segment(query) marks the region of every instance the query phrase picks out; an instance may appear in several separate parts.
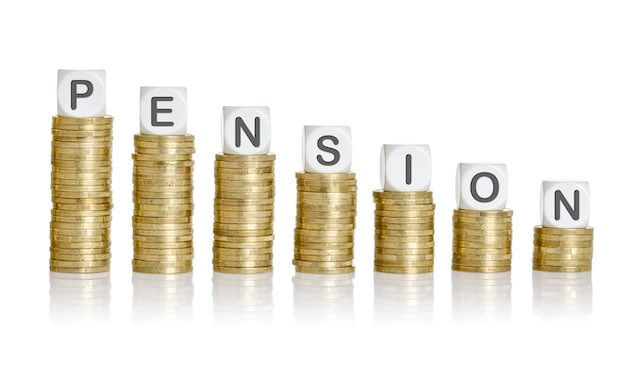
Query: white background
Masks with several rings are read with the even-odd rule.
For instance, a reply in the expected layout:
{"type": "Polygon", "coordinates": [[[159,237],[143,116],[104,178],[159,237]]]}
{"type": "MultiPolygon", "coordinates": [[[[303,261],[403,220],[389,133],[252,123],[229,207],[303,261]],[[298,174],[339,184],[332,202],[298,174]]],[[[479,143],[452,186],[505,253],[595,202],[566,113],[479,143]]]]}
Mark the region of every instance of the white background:
{"type": "Polygon", "coordinates": [[[2,139],[1,274],[0,327],[3,363],[106,363],[118,360],[151,363],[231,363],[252,361],[285,363],[406,362],[540,363],[630,362],[638,357],[636,349],[639,320],[637,216],[637,125],[640,114],[640,7],[636,1],[315,1],[152,1],[81,1],[4,2],[0,10],[0,94],[2,139]],[[48,257],[50,146],[50,118],[55,112],[57,68],[102,68],[107,70],[107,112],[115,117],[113,159],[113,251],[109,313],[107,323],[60,324],[50,319],[48,257]],[[139,86],[146,85],[188,87],[188,131],[196,136],[194,292],[190,320],[138,324],[132,313],[131,179],[133,135],[138,129],[139,86]],[[273,123],[273,150],[277,155],[276,233],[271,324],[265,326],[248,324],[222,325],[213,318],[211,251],[213,204],[213,157],[220,147],[222,105],[270,105],[273,123]],[[303,124],[350,124],[355,145],[353,167],[359,179],[359,209],[352,319],[346,325],[327,320],[321,325],[301,325],[296,319],[293,300],[292,233],[294,224],[295,172],[300,169],[300,139],[303,124]],[[433,190],[437,208],[433,313],[429,324],[378,325],[374,319],[372,190],[379,188],[379,148],[382,143],[425,143],[431,146],[433,158],[433,190]],[[513,271],[510,310],[505,321],[483,321],[481,325],[458,323],[453,313],[450,265],[451,212],[454,207],[455,166],[462,161],[506,162],[510,173],[509,205],[514,211],[513,271]],[[539,190],[542,179],[588,179],[592,193],[592,224],[596,231],[591,315],[579,319],[548,321],[534,310],[531,267],[532,227],[539,222],[539,190]]]}

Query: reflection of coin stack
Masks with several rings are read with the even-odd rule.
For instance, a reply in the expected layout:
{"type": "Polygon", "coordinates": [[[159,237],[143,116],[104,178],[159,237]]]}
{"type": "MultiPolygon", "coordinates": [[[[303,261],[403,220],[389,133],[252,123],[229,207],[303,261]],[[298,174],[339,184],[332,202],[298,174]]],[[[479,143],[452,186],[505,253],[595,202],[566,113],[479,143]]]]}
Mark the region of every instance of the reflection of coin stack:
{"type": "Polygon", "coordinates": [[[299,319],[316,321],[329,320],[351,320],[353,316],[353,273],[339,274],[322,274],[322,275],[297,272],[293,278],[294,290],[294,308],[296,315],[299,319]]]}
{"type": "Polygon", "coordinates": [[[133,289],[133,311],[134,319],[139,320],[149,319],[184,320],[188,320],[192,317],[193,293],[192,272],[168,275],[162,274],[142,274],[134,272],[132,277],[133,289]]]}
{"type": "Polygon", "coordinates": [[[533,270],[533,308],[534,312],[546,318],[584,317],[592,313],[592,298],[593,294],[591,272],[564,273],[560,272],[546,272],[533,270]]]}
{"type": "Polygon", "coordinates": [[[143,273],[170,274],[188,272],[192,270],[193,249],[192,244],[192,211],[193,207],[192,196],[192,177],[194,145],[194,137],[190,135],[135,135],[135,152],[132,157],[134,161],[133,181],[134,185],[134,205],[133,228],[134,250],[133,271],[143,273]]]}
{"type": "Polygon", "coordinates": [[[457,271],[470,272],[505,272],[511,270],[512,215],[512,210],[488,211],[480,211],[456,209],[453,215],[453,254],[452,269],[457,271]]]}
{"type": "Polygon", "coordinates": [[[374,191],[373,196],[376,204],[375,217],[375,271],[388,273],[409,274],[429,273],[433,271],[434,229],[434,212],[435,206],[432,199],[432,193],[428,191],[414,192],[398,192],[374,191]]]}
{"type": "Polygon", "coordinates": [[[51,186],[53,207],[50,231],[51,243],[50,270],[55,272],[78,273],[108,272],[110,259],[110,232],[112,201],[111,196],[111,173],[112,117],[77,118],[57,116],[53,118],[52,135],[53,135],[51,160],[52,166],[51,186]]]}
{"type": "Polygon", "coordinates": [[[215,272],[252,274],[270,272],[272,268],[273,222],[274,198],[275,194],[274,175],[275,154],[251,155],[217,154],[215,164],[215,178],[216,188],[214,210],[214,227],[213,264],[215,272]]]}
{"type": "Polygon", "coordinates": [[[238,275],[239,274],[214,273],[213,280],[213,299],[214,315],[222,321],[241,322],[255,322],[262,323],[271,321],[273,307],[272,286],[272,272],[266,273],[238,275]]]}
{"type": "Polygon", "coordinates": [[[87,320],[105,320],[109,318],[110,302],[110,292],[111,286],[109,272],[84,274],[64,273],[51,272],[50,275],[50,311],[51,319],[74,320],[86,321],[87,320]]]}
{"type": "Polygon", "coordinates": [[[583,228],[550,228],[537,225],[534,229],[534,243],[533,270],[553,272],[580,272],[591,271],[592,266],[593,244],[593,230],[591,227],[583,228]]]}
{"type": "Polygon", "coordinates": [[[453,314],[456,318],[483,319],[506,319],[510,316],[511,306],[511,272],[483,273],[472,273],[452,271],[452,310],[453,314]]]}
{"type": "Polygon", "coordinates": [[[433,277],[433,273],[399,275],[377,272],[374,275],[374,310],[376,317],[382,319],[411,321],[413,323],[431,321],[433,316],[433,304],[434,298],[433,277]]]}
{"type": "Polygon", "coordinates": [[[296,226],[294,238],[295,244],[293,264],[298,272],[322,274],[334,274],[354,272],[353,260],[354,234],[356,207],[356,179],[354,173],[315,173],[301,172],[296,174],[297,180],[297,213],[296,226]]]}

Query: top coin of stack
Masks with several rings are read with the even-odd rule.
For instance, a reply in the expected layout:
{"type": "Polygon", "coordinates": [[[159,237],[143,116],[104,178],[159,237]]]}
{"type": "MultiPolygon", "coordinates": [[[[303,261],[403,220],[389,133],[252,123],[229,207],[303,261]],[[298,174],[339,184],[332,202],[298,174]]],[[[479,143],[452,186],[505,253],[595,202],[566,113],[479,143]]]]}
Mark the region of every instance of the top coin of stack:
{"type": "Polygon", "coordinates": [[[107,116],[103,117],[79,118],[58,116],[53,118],[52,135],[53,135],[51,161],[52,165],[51,183],[53,207],[50,231],[51,243],[50,251],[51,255],[50,270],[56,272],[83,273],[103,272],[109,270],[110,254],[110,232],[112,201],[111,196],[111,152],[113,119],[107,116]]]}
{"type": "Polygon", "coordinates": [[[215,162],[215,178],[214,231],[213,264],[215,272],[253,274],[272,271],[273,219],[274,199],[275,193],[274,174],[275,154],[251,155],[229,154],[217,154],[215,162]]]}
{"type": "Polygon", "coordinates": [[[375,271],[389,273],[413,274],[433,272],[434,228],[434,206],[431,191],[406,192],[374,191],[373,196],[376,204],[375,217],[375,271]]]}
{"type": "Polygon", "coordinates": [[[135,135],[134,140],[135,144],[133,180],[134,186],[134,202],[133,229],[134,250],[133,271],[141,273],[174,274],[192,271],[193,254],[192,237],[192,214],[193,206],[192,195],[193,187],[192,178],[193,164],[192,155],[195,151],[193,135],[135,135]]]}
{"type": "Polygon", "coordinates": [[[452,269],[457,271],[474,272],[503,272],[510,271],[511,267],[512,216],[512,210],[490,211],[477,211],[456,209],[453,216],[453,256],[452,269]]]}
{"type": "Polygon", "coordinates": [[[352,273],[355,269],[352,264],[353,256],[355,219],[356,213],[356,178],[354,173],[314,173],[300,172],[296,174],[297,180],[297,209],[296,226],[294,238],[295,243],[293,264],[298,272],[326,274],[352,273]]]}
{"type": "Polygon", "coordinates": [[[588,227],[590,201],[589,182],[565,181],[543,181],[542,186],[542,226],[534,227],[534,243],[533,270],[553,272],[583,272],[592,270],[593,244],[593,228],[588,227]],[[567,198],[572,197],[574,202],[570,203],[567,198]]]}

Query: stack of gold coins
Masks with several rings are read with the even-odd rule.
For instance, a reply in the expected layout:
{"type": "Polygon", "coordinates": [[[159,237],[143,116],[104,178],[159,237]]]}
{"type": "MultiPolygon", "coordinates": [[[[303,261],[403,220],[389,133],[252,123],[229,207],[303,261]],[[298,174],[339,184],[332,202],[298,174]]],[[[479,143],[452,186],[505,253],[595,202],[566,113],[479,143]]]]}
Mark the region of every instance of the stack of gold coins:
{"type": "Polygon", "coordinates": [[[591,271],[592,267],[593,243],[593,228],[589,227],[583,228],[550,228],[537,225],[534,229],[534,243],[533,266],[534,270],[553,272],[580,272],[591,271]]]}
{"type": "Polygon", "coordinates": [[[194,137],[190,135],[135,135],[135,152],[132,156],[134,163],[133,173],[134,193],[133,237],[134,248],[133,271],[141,273],[172,274],[192,271],[193,254],[192,237],[192,212],[193,208],[192,193],[193,189],[192,178],[193,164],[192,155],[195,151],[194,144],[194,137]]]}
{"type": "Polygon", "coordinates": [[[453,252],[452,269],[457,271],[470,272],[506,272],[511,270],[512,215],[512,210],[486,211],[456,209],[453,216],[453,252]]]}
{"type": "Polygon", "coordinates": [[[356,208],[356,178],[354,173],[313,173],[301,172],[296,174],[297,180],[297,211],[296,226],[294,238],[295,243],[293,263],[297,272],[321,274],[337,274],[354,272],[353,259],[354,235],[356,208]]]}
{"type": "Polygon", "coordinates": [[[52,133],[53,137],[51,158],[52,168],[51,184],[53,209],[50,230],[51,245],[50,270],[56,272],[79,273],[109,272],[110,256],[110,232],[112,201],[111,196],[111,173],[112,117],[77,118],[56,116],[53,120],[52,133]]]}
{"type": "Polygon", "coordinates": [[[413,274],[433,272],[434,231],[434,213],[435,205],[432,198],[432,192],[400,192],[374,191],[373,195],[376,206],[375,213],[375,258],[374,267],[377,272],[405,274],[413,274]]]}
{"type": "Polygon", "coordinates": [[[263,273],[272,271],[273,222],[274,199],[275,193],[274,174],[275,154],[249,155],[217,154],[215,164],[215,179],[214,226],[213,265],[215,272],[250,274],[263,273]]]}

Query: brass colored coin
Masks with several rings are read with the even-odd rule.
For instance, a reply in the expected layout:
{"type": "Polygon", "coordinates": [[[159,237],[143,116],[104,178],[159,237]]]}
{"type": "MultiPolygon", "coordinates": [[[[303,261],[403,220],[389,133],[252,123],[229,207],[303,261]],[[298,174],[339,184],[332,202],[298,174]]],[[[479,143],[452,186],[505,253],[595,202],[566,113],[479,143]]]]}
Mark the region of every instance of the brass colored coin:
{"type": "Polygon", "coordinates": [[[500,230],[482,229],[474,229],[454,228],[454,231],[456,234],[470,236],[493,237],[509,237],[512,235],[512,231],[509,229],[500,230]]]}
{"type": "Polygon", "coordinates": [[[166,199],[192,198],[192,191],[174,192],[150,192],[136,191],[134,194],[135,198],[148,198],[159,199],[159,198],[166,199]]]}
{"type": "Polygon", "coordinates": [[[135,134],[134,137],[134,143],[141,142],[151,142],[158,143],[163,142],[161,143],[168,142],[193,142],[195,138],[193,135],[186,134],[184,135],[159,135],[139,134],[135,134]]]}
{"type": "Polygon", "coordinates": [[[193,209],[194,204],[174,204],[170,205],[156,204],[134,204],[134,209],[138,210],[149,211],[165,211],[169,212],[178,211],[188,211],[193,209]]]}
{"type": "Polygon", "coordinates": [[[434,217],[435,211],[431,210],[411,211],[403,210],[375,210],[375,218],[385,217],[406,218],[415,218],[434,217]]]}
{"type": "Polygon", "coordinates": [[[80,155],[68,154],[52,153],[51,156],[52,160],[61,161],[111,161],[111,154],[101,155],[80,155]]]}
{"type": "Polygon", "coordinates": [[[429,198],[429,199],[402,200],[398,199],[377,199],[373,202],[382,209],[399,209],[400,206],[411,209],[415,208],[423,210],[435,209],[435,204],[433,204],[433,200],[429,198]]]}
{"type": "Polygon", "coordinates": [[[257,218],[273,219],[273,210],[255,211],[241,211],[219,210],[214,210],[214,218],[239,219],[259,219],[257,218]]]}
{"type": "Polygon", "coordinates": [[[166,255],[170,256],[189,255],[193,255],[193,247],[177,248],[166,248],[160,249],[156,248],[152,248],[134,247],[134,255],[142,255],[159,256],[166,255]]]}
{"type": "Polygon", "coordinates": [[[297,223],[296,228],[304,229],[309,230],[353,230],[356,226],[353,224],[330,224],[322,223],[324,224],[301,223],[297,223]]]}
{"type": "MultiPolygon", "coordinates": [[[[182,245],[191,245],[193,238],[192,234],[171,236],[171,235],[154,236],[138,235],[134,234],[133,237],[134,241],[141,244],[145,242],[147,243],[162,244],[169,244],[183,242],[182,245]]],[[[181,247],[180,245],[175,247],[181,247]]]]}
{"type": "Polygon", "coordinates": [[[300,172],[296,172],[296,178],[300,180],[323,180],[327,181],[344,180],[351,180],[355,179],[355,173],[350,172],[346,173],[316,173],[300,172]]]}
{"type": "Polygon", "coordinates": [[[108,204],[112,203],[111,197],[93,198],[60,198],[55,196],[51,198],[53,203],[66,204],[108,204]]]}
{"type": "Polygon", "coordinates": [[[267,161],[263,162],[255,161],[242,162],[238,161],[225,161],[215,160],[215,170],[220,169],[256,169],[273,168],[274,165],[273,162],[267,161]]]}
{"type": "Polygon", "coordinates": [[[352,210],[342,211],[307,211],[297,210],[297,219],[314,218],[328,219],[339,218],[353,218],[356,216],[356,212],[353,208],[352,210]]]}
{"type": "MultiPolygon", "coordinates": [[[[375,257],[376,260],[385,261],[405,262],[426,261],[433,261],[434,257],[433,253],[425,254],[385,254],[376,252],[375,257]]],[[[385,266],[384,264],[381,266],[385,266]]]]}
{"type": "Polygon", "coordinates": [[[259,235],[247,237],[242,237],[233,235],[229,235],[215,234],[214,238],[216,242],[237,242],[249,244],[252,243],[264,242],[266,244],[271,245],[274,238],[273,234],[265,235],[259,235]]]}
{"type": "Polygon", "coordinates": [[[101,145],[95,144],[92,146],[88,146],[84,147],[78,144],[74,144],[70,145],[63,142],[52,142],[52,155],[75,155],[88,156],[86,155],[100,156],[104,159],[104,156],[111,155],[112,151],[110,142],[104,143],[101,145]]]}
{"type": "MultiPolygon", "coordinates": [[[[512,236],[475,236],[458,234],[454,232],[453,237],[453,241],[454,245],[458,244],[462,247],[468,247],[472,248],[478,245],[482,247],[487,246],[488,247],[498,245],[510,245],[512,240],[512,236]],[[466,245],[471,244],[475,246],[466,245]]],[[[496,248],[501,248],[499,247],[493,247],[496,248]]]]}
{"type": "Polygon", "coordinates": [[[429,225],[433,226],[434,222],[433,217],[408,218],[400,217],[376,217],[375,222],[376,224],[380,223],[385,224],[411,224],[415,225],[416,224],[429,225]]]}
{"type": "Polygon", "coordinates": [[[337,249],[314,249],[294,247],[294,254],[304,256],[338,256],[338,257],[342,256],[349,255],[353,256],[353,248],[337,249]]]}
{"type": "Polygon", "coordinates": [[[468,272],[475,272],[490,273],[507,272],[511,271],[511,265],[499,267],[501,266],[481,267],[473,267],[453,264],[451,269],[455,271],[468,272]]]}
{"type": "Polygon", "coordinates": [[[97,236],[108,235],[109,230],[105,228],[87,229],[75,229],[51,228],[50,231],[51,234],[57,236],[97,236]]]}
{"type": "Polygon", "coordinates": [[[145,236],[149,236],[158,237],[156,236],[165,237],[170,237],[190,235],[194,232],[192,228],[183,229],[169,230],[161,230],[163,231],[153,229],[149,230],[138,229],[134,227],[134,233],[138,235],[145,236]]]}
{"type": "Polygon", "coordinates": [[[100,223],[92,222],[88,222],[80,223],[76,222],[72,223],[68,223],[52,221],[50,225],[51,228],[64,229],[100,229],[109,228],[111,224],[110,222],[104,222],[100,223]]]}
{"type": "Polygon", "coordinates": [[[255,274],[271,272],[272,270],[272,266],[253,268],[231,268],[218,266],[214,265],[214,271],[222,273],[243,274],[255,274]]]}
{"type": "Polygon", "coordinates": [[[274,245],[272,240],[268,241],[251,241],[247,242],[237,241],[222,241],[214,240],[214,249],[222,248],[229,249],[263,249],[270,248],[274,245]]]}
{"type": "Polygon", "coordinates": [[[298,191],[306,192],[321,193],[354,193],[358,190],[355,185],[349,186],[316,186],[308,185],[304,186],[298,185],[298,191]]]}
{"type": "Polygon", "coordinates": [[[317,262],[309,261],[295,260],[295,259],[291,261],[296,267],[319,268],[335,268],[352,267],[352,260],[341,261],[329,262],[317,262]]]}
{"type": "Polygon", "coordinates": [[[86,127],[76,127],[66,126],[62,128],[58,126],[53,126],[51,130],[52,134],[54,140],[59,137],[73,137],[91,139],[93,138],[110,137],[112,136],[112,130],[110,127],[106,128],[86,127]]]}
{"type": "Polygon", "coordinates": [[[175,217],[179,218],[190,217],[192,216],[192,211],[190,210],[163,211],[150,211],[135,209],[134,214],[135,216],[146,217],[175,217]]]}
{"type": "Polygon", "coordinates": [[[84,186],[82,187],[91,186],[109,186],[111,183],[111,179],[86,179],[82,180],[76,179],[63,179],[53,178],[51,181],[51,185],[56,186],[84,186]]]}
{"type": "Polygon", "coordinates": [[[393,231],[420,231],[427,230],[431,232],[435,231],[433,223],[420,223],[416,224],[412,223],[376,223],[374,227],[378,230],[393,231]]]}
{"type": "Polygon", "coordinates": [[[52,180],[53,179],[75,180],[80,179],[111,179],[111,173],[88,173],[82,172],[80,173],[51,173],[52,180]]]}
{"type": "Polygon", "coordinates": [[[224,206],[254,206],[252,205],[259,206],[266,206],[270,205],[273,206],[274,200],[273,198],[269,199],[228,199],[214,198],[214,204],[224,206]]]}
{"type": "Polygon", "coordinates": [[[392,211],[400,211],[409,213],[418,212],[432,212],[436,209],[434,204],[403,205],[395,204],[397,205],[376,203],[375,206],[376,211],[383,211],[387,212],[392,211]]]}
{"type": "Polygon", "coordinates": [[[184,167],[167,165],[169,166],[160,166],[154,167],[138,166],[134,165],[133,169],[134,175],[140,176],[151,175],[165,174],[170,175],[187,176],[191,176],[193,172],[193,167],[191,166],[184,167]]]}
{"type": "Polygon", "coordinates": [[[572,242],[535,242],[534,244],[539,247],[556,248],[593,248],[593,241],[574,241],[572,242]]]}
{"type": "Polygon", "coordinates": [[[248,193],[264,193],[273,192],[276,190],[272,184],[271,186],[216,186],[215,189],[216,193],[219,192],[248,193]]]}
{"type": "Polygon", "coordinates": [[[152,223],[138,223],[134,222],[133,225],[134,229],[139,230],[156,230],[160,231],[177,230],[192,230],[192,223],[162,223],[158,224],[152,223]]]}
{"type": "Polygon", "coordinates": [[[217,216],[219,217],[215,217],[214,223],[229,224],[268,224],[271,226],[273,222],[273,217],[255,218],[233,218],[221,217],[217,216]]]}
{"type": "Polygon", "coordinates": [[[228,187],[236,187],[240,186],[247,187],[266,187],[275,188],[275,180],[262,180],[248,181],[244,181],[240,184],[236,181],[232,180],[216,179],[215,182],[216,189],[225,189],[228,187]]]}
{"type": "Polygon", "coordinates": [[[111,167],[111,160],[97,161],[62,161],[52,160],[50,165],[54,168],[73,168],[82,170],[83,169],[89,169],[111,167]]]}
{"type": "Polygon", "coordinates": [[[318,268],[306,267],[296,266],[296,271],[301,273],[318,274],[325,274],[329,275],[342,274],[351,273],[355,272],[355,267],[351,266],[352,267],[330,268],[318,268]]]}
{"type": "Polygon", "coordinates": [[[132,262],[134,267],[139,268],[181,268],[192,265],[190,260],[178,261],[169,261],[163,262],[149,261],[145,261],[133,259],[132,262]]]}
{"type": "Polygon", "coordinates": [[[213,250],[214,254],[227,255],[265,255],[272,254],[273,250],[272,247],[258,248],[230,248],[214,247],[213,250]]]}
{"type": "Polygon", "coordinates": [[[296,228],[294,231],[296,236],[305,237],[326,237],[324,238],[333,237],[353,237],[353,230],[312,230],[296,228]]]}
{"type": "Polygon", "coordinates": [[[109,265],[105,265],[107,266],[99,267],[90,267],[78,268],[60,267],[50,266],[50,271],[54,272],[65,273],[91,273],[108,272],[109,270],[109,265]]]}
{"type": "Polygon", "coordinates": [[[273,229],[267,229],[245,230],[234,230],[214,229],[214,235],[240,237],[244,238],[258,236],[268,236],[273,235],[273,229]]]}
{"type": "Polygon", "coordinates": [[[420,267],[433,267],[433,260],[421,261],[414,261],[416,262],[408,261],[392,261],[375,259],[374,262],[374,266],[389,267],[415,268],[420,267]]]}
{"type": "Polygon", "coordinates": [[[544,254],[545,255],[549,254],[570,255],[582,255],[586,254],[593,255],[593,247],[577,248],[562,248],[540,247],[534,247],[534,253],[544,254]]]}
{"type": "Polygon", "coordinates": [[[276,155],[272,153],[255,155],[246,155],[224,154],[219,153],[215,155],[216,160],[225,161],[245,162],[252,161],[258,162],[269,161],[275,161],[276,155]]]}
{"type": "Polygon", "coordinates": [[[192,187],[193,185],[191,179],[187,178],[173,178],[166,176],[162,175],[154,178],[148,179],[143,179],[139,177],[134,177],[133,182],[136,187],[192,187]]]}
{"type": "Polygon", "coordinates": [[[194,160],[177,160],[179,161],[163,160],[150,161],[136,160],[134,158],[134,167],[137,168],[169,169],[190,168],[194,166],[194,160]]]}
{"type": "Polygon", "coordinates": [[[380,237],[383,239],[386,237],[418,237],[433,236],[435,230],[431,229],[407,230],[395,230],[379,229],[375,229],[375,235],[380,237]]]}
{"type": "MultiPolygon", "coordinates": [[[[233,262],[252,262],[261,261],[272,260],[272,254],[232,254],[217,252],[214,251],[214,262],[222,262],[226,261],[233,262]]],[[[234,266],[226,265],[232,267],[234,266]]]]}
{"type": "Polygon", "coordinates": [[[133,259],[142,261],[161,262],[189,261],[193,259],[193,254],[172,255],[166,254],[155,255],[141,254],[136,252],[133,259]]]}
{"type": "Polygon", "coordinates": [[[376,246],[375,250],[375,254],[386,255],[433,255],[434,249],[433,247],[427,248],[389,248],[376,246]]]}
{"type": "Polygon", "coordinates": [[[547,258],[542,258],[544,259],[534,257],[533,263],[537,265],[550,266],[573,266],[577,267],[582,266],[591,265],[592,261],[591,259],[581,259],[559,260],[555,260],[547,258]]]}
{"type": "Polygon", "coordinates": [[[89,248],[85,249],[81,248],[77,249],[71,248],[64,248],[50,247],[50,254],[63,255],[96,255],[109,254],[110,250],[109,247],[101,248],[89,248]]]}
{"type": "Polygon", "coordinates": [[[275,170],[275,166],[271,165],[273,166],[267,167],[252,168],[254,167],[241,168],[217,167],[215,167],[215,173],[221,175],[253,175],[272,174],[275,170]]]}
{"type": "Polygon", "coordinates": [[[193,200],[192,197],[186,198],[140,198],[134,197],[133,201],[138,204],[147,205],[167,205],[169,206],[176,205],[180,206],[186,204],[193,204],[193,200]]]}
{"type": "Polygon", "coordinates": [[[193,248],[192,241],[156,241],[158,242],[150,241],[139,241],[134,239],[134,251],[141,249],[167,250],[170,249],[184,249],[193,248]]]}
{"type": "Polygon", "coordinates": [[[352,192],[340,193],[324,193],[310,192],[298,191],[297,194],[298,199],[323,200],[348,200],[355,199],[356,194],[352,192]]]}
{"type": "Polygon", "coordinates": [[[420,274],[433,272],[433,266],[415,267],[387,267],[374,265],[374,270],[377,272],[396,274],[420,274]]]}
{"type": "Polygon", "coordinates": [[[460,254],[454,252],[452,257],[456,260],[475,261],[499,260],[511,260],[512,256],[509,252],[509,254],[460,254]]]}
{"type": "Polygon", "coordinates": [[[217,173],[214,175],[216,182],[221,181],[235,181],[238,183],[249,183],[255,181],[272,181],[275,175],[273,173],[263,174],[257,174],[251,175],[247,174],[237,175],[224,175],[217,173]]]}
{"type": "Polygon", "coordinates": [[[454,257],[452,260],[453,264],[462,266],[471,267],[503,267],[511,264],[511,259],[503,260],[470,260],[462,259],[454,257]]]}
{"type": "Polygon", "coordinates": [[[587,272],[592,270],[592,265],[578,266],[553,266],[533,265],[533,269],[538,271],[557,272],[587,272]]]}
{"type": "Polygon", "coordinates": [[[294,260],[300,260],[314,262],[323,262],[348,261],[352,261],[354,257],[354,254],[344,255],[310,255],[294,254],[294,260]]]}
{"type": "Polygon", "coordinates": [[[356,207],[357,201],[354,197],[353,199],[341,200],[330,199],[324,200],[297,199],[297,206],[301,209],[311,210],[316,209],[316,210],[321,208],[324,210],[329,210],[330,208],[351,209],[355,209],[356,207]]]}
{"type": "Polygon", "coordinates": [[[472,217],[510,217],[513,215],[513,211],[507,209],[503,210],[495,211],[480,211],[472,210],[456,209],[453,214],[457,216],[472,217]]]}
{"type": "Polygon", "coordinates": [[[299,213],[302,212],[356,212],[356,204],[346,204],[342,205],[334,204],[323,204],[319,202],[314,204],[298,203],[296,207],[299,213]]]}
{"type": "Polygon", "coordinates": [[[50,256],[52,260],[63,261],[97,261],[106,260],[110,259],[111,255],[110,253],[102,254],[66,254],[54,253],[52,252],[50,256]]]}
{"type": "Polygon", "coordinates": [[[545,254],[533,253],[534,260],[590,260],[593,258],[593,254],[545,254]]]}
{"type": "Polygon", "coordinates": [[[346,242],[310,242],[306,241],[296,240],[295,245],[295,249],[311,249],[315,250],[336,249],[353,249],[354,245],[353,240],[346,242]]]}
{"type": "Polygon", "coordinates": [[[75,241],[60,241],[53,237],[51,244],[52,248],[59,249],[108,249],[110,246],[110,242],[106,239],[99,241],[85,241],[79,240],[75,241]]]}
{"type": "Polygon", "coordinates": [[[224,223],[214,222],[214,229],[219,230],[245,230],[249,231],[254,230],[272,230],[273,226],[272,223],[224,223]]]}
{"type": "Polygon", "coordinates": [[[338,224],[351,225],[355,225],[355,217],[341,218],[330,218],[326,219],[309,217],[311,218],[301,217],[296,217],[296,223],[307,224],[315,224],[319,225],[328,224],[338,224]]]}
{"type": "Polygon", "coordinates": [[[165,274],[176,274],[190,272],[192,271],[192,266],[188,265],[187,266],[171,268],[160,268],[154,267],[156,268],[138,267],[134,266],[133,271],[138,273],[142,273],[165,274]]]}
{"type": "Polygon", "coordinates": [[[83,210],[89,211],[104,210],[109,210],[113,208],[113,204],[61,204],[53,203],[53,209],[60,210],[70,210],[74,211],[83,210]]]}
{"type": "Polygon", "coordinates": [[[377,190],[372,192],[375,199],[396,199],[401,200],[422,199],[432,199],[432,192],[428,191],[410,192],[397,192],[377,190]]]}
{"type": "Polygon", "coordinates": [[[109,265],[109,260],[85,261],[63,261],[51,259],[50,262],[50,266],[55,267],[61,268],[66,267],[74,267],[72,268],[81,267],[85,268],[92,267],[103,267],[109,265]]]}
{"type": "Polygon", "coordinates": [[[113,121],[113,117],[109,116],[97,117],[79,117],[61,116],[53,116],[52,119],[53,123],[58,123],[70,125],[112,125],[113,121]]]}
{"type": "Polygon", "coordinates": [[[256,192],[250,193],[226,192],[227,191],[216,191],[215,198],[224,199],[239,199],[244,200],[267,199],[273,199],[275,195],[275,192],[255,193],[256,192]]]}
{"type": "Polygon", "coordinates": [[[454,229],[478,230],[511,230],[511,223],[465,223],[453,222],[454,229]]]}
{"type": "Polygon", "coordinates": [[[453,246],[453,254],[468,255],[487,255],[485,254],[492,255],[498,255],[511,254],[511,248],[473,248],[457,247],[453,246]]]}
{"type": "Polygon", "coordinates": [[[214,260],[214,264],[224,267],[228,267],[247,268],[262,267],[271,266],[272,264],[271,260],[253,261],[234,261],[218,260],[214,260]]]}
{"type": "Polygon", "coordinates": [[[161,161],[163,162],[168,161],[192,161],[192,154],[172,155],[153,155],[133,154],[132,159],[134,160],[134,164],[140,161],[146,161],[150,162],[161,161]]]}
{"type": "Polygon", "coordinates": [[[157,141],[153,142],[141,141],[134,141],[134,145],[136,148],[157,149],[183,149],[194,148],[195,144],[191,141],[157,141]]]}
{"type": "Polygon", "coordinates": [[[150,148],[148,147],[136,146],[134,151],[138,154],[145,155],[176,155],[195,154],[195,147],[184,147],[180,148],[174,147],[150,148]]]}
{"type": "Polygon", "coordinates": [[[430,248],[434,246],[434,240],[433,236],[415,237],[389,237],[375,236],[376,246],[382,247],[382,246],[390,248],[430,248]]]}
{"type": "Polygon", "coordinates": [[[452,219],[454,223],[467,223],[494,224],[492,223],[500,224],[511,223],[513,218],[509,217],[474,217],[458,216],[454,215],[452,219]]]}
{"type": "Polygon", "coordinates": [[[587,236],[562,236],[564,237],[557,236],[535,235],[534,238],[534,242],[547,243],[553,243],[576,242],[592,242],[594,238],[587,236]]]}
{"type": "Polygon", "coordinates": [[[534,233],[536,234],[565,236],[566,235],[573,236],[584,235],[589,236],[593,236],[593,227],[579,228],[553,228],[549,227],[535,226],[534,229],[534,233]]]}

